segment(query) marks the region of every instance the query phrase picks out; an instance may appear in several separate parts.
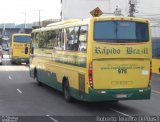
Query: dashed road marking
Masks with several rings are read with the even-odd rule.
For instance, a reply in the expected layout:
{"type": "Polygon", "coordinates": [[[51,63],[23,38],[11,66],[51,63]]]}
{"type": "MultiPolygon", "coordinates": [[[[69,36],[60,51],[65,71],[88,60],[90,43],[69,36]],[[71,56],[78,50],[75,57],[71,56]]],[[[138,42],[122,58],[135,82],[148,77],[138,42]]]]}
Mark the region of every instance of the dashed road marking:
{"type": "Polygon", "coordinates": [[[57,122],[59,121],[49,115],[45,115],[52,120],[53,122],[57,122]]]}
{"type": "Polygon", "coordinates": [[[152,93],[155,94],[160,94],[160,92],[158,91],[152,90],[152,93]]]}
{"type": "Polygon", "coordinates": [[[21,94],[22,94],[22,91],[19,89],[16,90],[21,94]]]}
{"type": "Polygon", "coordinates": [[[9,77],[10,81],[12,78],[10,75],[9,77]]]}

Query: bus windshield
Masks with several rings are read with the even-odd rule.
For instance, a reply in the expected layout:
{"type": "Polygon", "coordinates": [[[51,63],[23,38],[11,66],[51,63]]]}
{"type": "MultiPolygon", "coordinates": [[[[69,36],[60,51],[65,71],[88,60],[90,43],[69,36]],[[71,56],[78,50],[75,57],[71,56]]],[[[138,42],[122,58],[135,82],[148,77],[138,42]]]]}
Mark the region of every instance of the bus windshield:
{"type": "Polygon", "coordinates": [[[98,21],[94,23],[94,39],[95,41],[99,41],[115,43],[130,43],[145,42],[149,41],[149,36],[148,25],[147,23],[126,21],[98,21]]]}
{"type": "Polygon", "coordinates": [[[31,42],[31,37],[29,36],[14,36],[14,42],[19,42],[24,43],[31,42]]]}

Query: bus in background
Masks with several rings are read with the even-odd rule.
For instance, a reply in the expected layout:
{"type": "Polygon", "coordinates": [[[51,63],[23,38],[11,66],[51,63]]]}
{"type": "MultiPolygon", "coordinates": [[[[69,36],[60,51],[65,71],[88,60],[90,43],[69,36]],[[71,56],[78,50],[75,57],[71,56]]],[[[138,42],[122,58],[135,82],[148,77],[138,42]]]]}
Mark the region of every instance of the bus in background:
{"type": "Polygon", "coordinates": [[[30,34],[13,34],[11,38],[11,48],[10,50],[11,64],[19,63],[17,64],[24,63],[29,64],[30,50],[31,37],[30,34]]]}
{"type": "Polygon", "coordinates": [[[139,18],[123,17],[95,17],[90,19],[80,20],[68,20],[56,23],[51,24],[44,28],[37,29],[32,31],[32,45],[33,47],[31,51],[32,55],[30,65],[30,76],[36,79],[39,84],[46,84],[50,86],[63,92],[66,101],[70,101],[74,98],[84,101],[108,101],[131,100],[135,100],[150,99],[151,89],[151,68],[152,54],[150,24],[148,20],[139,18]]]}
{"type": "Polygon", "coordinates": [[[160,37],[152,37],[152,72],[155,73],[160,74],[160,37]]]}

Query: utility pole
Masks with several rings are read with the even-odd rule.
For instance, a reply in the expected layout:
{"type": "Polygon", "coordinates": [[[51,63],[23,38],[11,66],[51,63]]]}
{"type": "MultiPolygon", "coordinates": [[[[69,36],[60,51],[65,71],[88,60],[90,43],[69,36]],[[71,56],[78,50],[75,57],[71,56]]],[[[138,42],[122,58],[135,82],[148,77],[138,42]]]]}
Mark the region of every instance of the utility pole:
{"type": "Polygon", "coordinates": [[[134,17],[136,16],[134,14],[137,12],[136,9],[137,0],[129,0],[129,15],[127,16],[134,17]]]}
{"type": "Polygon", "coordinates": [[[41,25],[40,24],[40,9],[39,12],[39,29],[41,25]]]}
{"type": "Polygon", "coordinates": [[[24,32],[25,34],[26,22],[26,12],[23,14],[25,15],[24,18],[24,32]]]}
{"type": "Polygon", "coordinates": [[[62,22],[62,10],[63,0],[59,1],[61,2],[61,13],[60,11],[61,20],[62,22]]]}

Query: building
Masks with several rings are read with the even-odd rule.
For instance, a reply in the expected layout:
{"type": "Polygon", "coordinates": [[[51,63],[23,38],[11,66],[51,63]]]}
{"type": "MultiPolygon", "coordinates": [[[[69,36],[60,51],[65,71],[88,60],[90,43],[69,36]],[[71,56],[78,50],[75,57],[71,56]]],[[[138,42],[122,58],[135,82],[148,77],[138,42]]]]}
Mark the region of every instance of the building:
{"type": "Polygon", "coordinates": [[[22,24],[8,23],[4,23],[0,24],[0,45],[11,45],[9,44],[10,42],[10,38],[12,34],[17,33],[27,33],[27,34],[31,33],[32,29],[32,24],[22,24]]]}
{"type": "Polygon", "coordinates": [[[8,23],[4,23],[0,24],[0,37],[3,38],[1,37],[6,37],[7,38],[8,37],[9,38],[12,34],[17,33],[31,33],[32,29],[32,24],[22,24],[8,23]]]}

